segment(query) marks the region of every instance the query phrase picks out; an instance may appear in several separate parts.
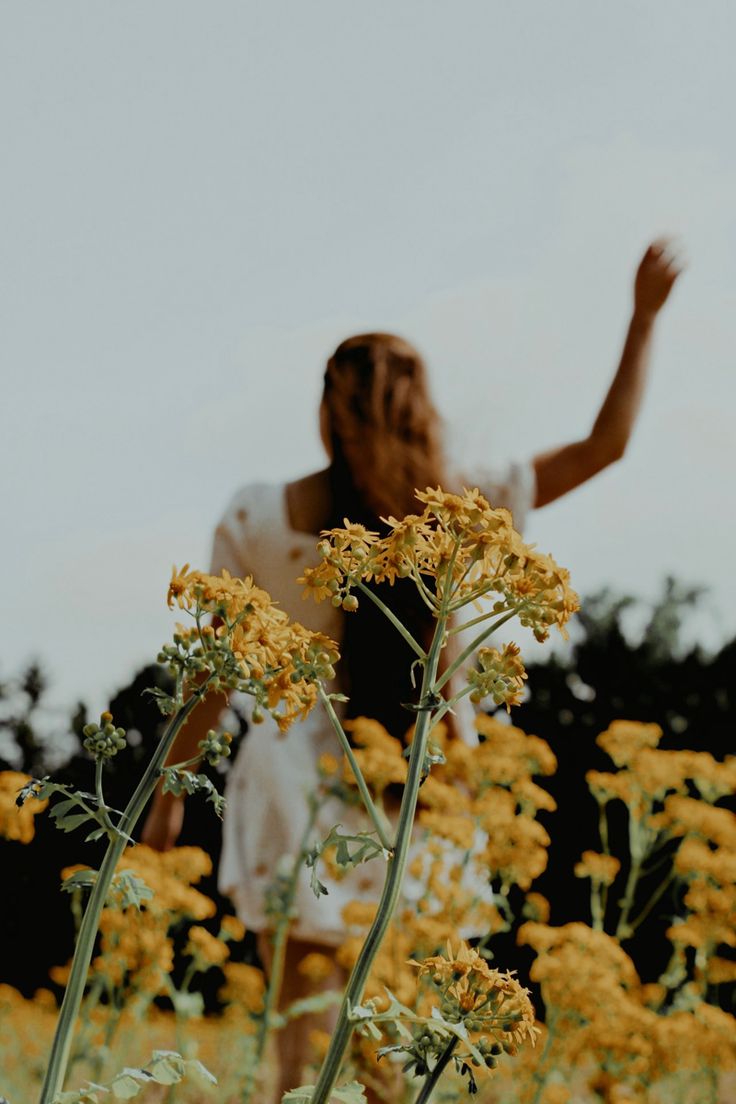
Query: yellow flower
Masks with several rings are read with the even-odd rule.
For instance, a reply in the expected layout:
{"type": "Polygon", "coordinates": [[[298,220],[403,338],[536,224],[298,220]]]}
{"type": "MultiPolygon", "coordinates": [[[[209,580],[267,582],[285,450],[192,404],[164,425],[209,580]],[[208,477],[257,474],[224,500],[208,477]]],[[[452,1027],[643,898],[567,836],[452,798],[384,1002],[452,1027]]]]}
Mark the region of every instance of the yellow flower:
{"type": "MultiPolygon", "coordinates": [[[[406,779],[408,766],[403,754],[403,747],[400,741],[391,736],[379,722],[365,717],[344,721],[345,730],[351,733],[355,757],[367,782],[375,791],[380,792],[392,783],[403,783],[406,779]]],[[[355,780],[350,764],[344,763],[344,777],[346,782],[354,784],[355,780]]]]}
{"type": "Polygon", "coordinates": [[[324,753],[319,756],[318,763],[318,769],[321,775],[328,777],[333,777],[339,771],[339,763],[335,756],[329,753],[324,753]]]}
{"type": "MultiPolygon", "coordinates": [[[[226,643],[228,653],[236,665],[237,677],[229,668],[228,685],[249,689],[272,713],[282,731],[286,730],[295,719],[306,717],[318,698],[316,679],[334,679],[334,664],[339,657],[336,644],[322,634],[309,631],[297,622],[290,622],[287,614],[276,606],[267,593],[254,585],[252,578],[236,579],[224,570],[219,577],[189,570],[186,564],[180,571],[173,569],[167,601],[198,614],[209,613],[222,620],[217,630],[207,625],[198,636],[203,655],[208,655],[215,645],[226,643]]],[[[222,653],[216,654],[217,662],[222,662],[222,653]]]]}
{"type": "Polygon", "coordinates": [[[183,952],[205,966],[217,966],[225,962],[229,955],[229,951],[225,943],[219,940],[206,929],[194,924],[188,931],[188,940],[183,952]]]}
{"type": "Polygon", "coordinates": [[[657,746],[662,736],[662,729],[657,724],[647,724],[635,721],[617,720],[612,722],[608,729],[599,735],[596,742],[610,757],[620,767],[628,765],[639,751],[646,747],[653,748],[657,746]]]}
{"type": "Polygon", "coordinates": [[[497,705],[505,704],[508,712],[512,705],[519,704],[522,699],[523,688],[527,675],[521,660],[518,646],[513,643],[507,643],[501,653],[496,648],[480,648],[477,653],[478,668],[469,672],[467,681],[473,688],[469,698],[478,705],[485,697],[491,696],[497,705]]]}
{"type": "Polygon", "coordinates": [[[446,493],[440,488],[428,488],[416,496],[425,507],[422,515],[383,519],[390,532],[383,539],[345,520],[345,528],[326,531],[319,548],[323,563],[305,572],[301,581],[317,600],[331,596],[335,605],[358,602],[348,591],[360,580],[393,583],[397,577],[412,576],[425,582],[434,581],[435,596],[425,590],[424,597],[438,602],[447,588],[453,588],[453,600],[464,605],[495,589],[504,610],[516,610],[522,624],[531,628],[539,640],[545,639],[554,624],[565,634],[564,625],[580,603],[569,586],[569,575],[550,558],[527,546],[513,528],[509,511],[493,509],[477,489],[464,491],[461,495],[446,493]]]}
{"type": "Polygon", "coordinates": [[[327,956],[317,952],[311,952],[301,959],[297,967],[299,973],[312,982],[316,984],[325,980],[332,976],[335,970],[335,966],[334,961],[327,956]]]}
{"type": "Polygon", "coordinates": [[[591,850],[587,850],[582,853],[581,860],[574,866],[574,875],[580,878],[589,878],[594,882],[603,885],[611,885],[619,872],[621,864],[617,858],[611,855],[598,853],[591,850]]]}
{"type": "Polygon", "coordinates": [[[477,1029],[487,1031],[509,1047],[514,1047],[528,1040],[534,1045],[538,1030],[535,1026],[535,1017],[528,990],[522,987],[513,974],[492,969],[474,949],[462,941],[455,952],[448,940],[446,953],[411,962],[419,971],[420,976],[428,973],[435,984],[443,988],[444,994],[454,997],[462,1014],[477,1011],[482,1020],[477,1029]]]}
{"type": "Polygon", "coordinates": [[[230,915],[226,915],[222,917],[220,924],[222,937],[231,940],[239,942],[244,938],[246,931],[245,925],[236,916],[230,915]]]}
{"type": "Polygon", "coordinates": [[[261,970],[248,964],[228,962],[222,967],[227,982],[219,991],[220,999],[227,1003],[238,1005],[248,1012],[255,1014],[259,1013],[263,1007],[263,998],[265,990],[265,979],[261,970]]]}

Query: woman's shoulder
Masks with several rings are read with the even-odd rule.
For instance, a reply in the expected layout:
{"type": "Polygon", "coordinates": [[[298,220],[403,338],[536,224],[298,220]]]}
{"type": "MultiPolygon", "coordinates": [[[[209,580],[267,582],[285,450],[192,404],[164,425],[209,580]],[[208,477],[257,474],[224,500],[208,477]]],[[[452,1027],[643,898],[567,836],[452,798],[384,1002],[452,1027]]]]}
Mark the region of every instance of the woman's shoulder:
{"type": "Polygon", "coordinates": [[[253,571],[253,563],[257,558],[264,533],[274,533],[283,522],[283,484],[267,482],[252,482],[241,486],[231,497],[215,527],[210,570],[217,575],[224,567],[233,574],[240,575],[253,571]]]}
{"type": "Polygon", "coordinates": [[[271,522],[281,514],[284,491],[284,483],[257,481],[240,486],[230,498],[217,526],[224,526],[237,530],[251,527],[255,524],[265,521],[271,522]]]}

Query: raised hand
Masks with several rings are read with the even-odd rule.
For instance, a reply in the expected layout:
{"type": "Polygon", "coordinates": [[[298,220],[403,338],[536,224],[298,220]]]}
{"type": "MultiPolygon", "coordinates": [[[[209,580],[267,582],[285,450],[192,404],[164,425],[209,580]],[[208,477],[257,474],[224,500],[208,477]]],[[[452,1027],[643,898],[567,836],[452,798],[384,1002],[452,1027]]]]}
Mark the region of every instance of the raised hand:
{"type": "Polygon", "coordinates": [[[675,256],[671,241],[667,239],[660,239],[649,246],[637,270],[634,286],[634,296],[635,314],[642,316],[653,316],[662,308],[682,270],[682,266],[675,256]]]}

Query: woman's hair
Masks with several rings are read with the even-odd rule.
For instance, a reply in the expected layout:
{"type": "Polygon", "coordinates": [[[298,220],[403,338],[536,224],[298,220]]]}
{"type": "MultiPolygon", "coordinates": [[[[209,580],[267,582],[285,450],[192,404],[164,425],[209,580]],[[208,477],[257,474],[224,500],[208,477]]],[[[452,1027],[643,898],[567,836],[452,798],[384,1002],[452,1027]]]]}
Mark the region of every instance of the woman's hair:
{"type": "MultiPolygon", "coordinates": [[[[371,333],[349,338],[338,347],[326,366],[323,402],[327,413],[331,453],[331,526],[342,526],[345,517],[382,533],[387,530],[380,518],[420,512],[414,491],[445,482],[439,416],[430,398],[423,361],[411,344],[391,334],[371,333]]],[[[369,598],[361,597],[358,611],[345,616],[344,657],[341,666],[351,716],[367,715],[381,721],[393,735],[401,738],[416,717],[401,704],[416,702],[418,694],[412,685],[410,670],[415,654],[369,598]]],[[[382,596],[422,645],[428,647],[434,627],[433,617],[421,599],[411,579],[397,579],[391,594],[382,596]]]]}

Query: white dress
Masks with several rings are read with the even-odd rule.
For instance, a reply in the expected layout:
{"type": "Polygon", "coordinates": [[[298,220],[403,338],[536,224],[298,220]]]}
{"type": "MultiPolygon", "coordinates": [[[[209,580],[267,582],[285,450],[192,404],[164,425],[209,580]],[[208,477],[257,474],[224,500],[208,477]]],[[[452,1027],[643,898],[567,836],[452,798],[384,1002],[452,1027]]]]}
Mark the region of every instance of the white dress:
{"type": "MultiPolygon", "coordinates": [[[[265,895],[280,861],[291,864],[299,849],[308,819],[307,795],[317,787],[317,763],[323,752],[342,758],[337,738],[319,705],[304,720],[294,723],[284,736],[268,714],[263,723],[251,726],[228,775],[219,889],[230,896],[243,923],[252,931],[264,931],[269,925],[264,908],[265,895]]],[[[291,618],[340,642],[343,615],[328,602],[305,601],[296,579],[305,567],[317,563],[316,537],[290,528],[284,484],[255,483],[241,488],[231,501],[215,532],[211,569],[217,575],[224,568],[236,576],[252,575],[256,584],[268,592],[291,618]]],[[[309,872],[303,867],[295,899],[297,914],[291,933],[298,938],[336,946],[345,939],[346,929],[340,914],[350,900],[377,901],[386,871],[379,858],[357,867],[337,882],[320,866],[320,878],[330,892],[317,899],[309,886],[309,872]]],[[[504,474],[475,471],[473,478],[455,478],[452,485],[478,487],[493,505],[511,509],[516,529],[521,529],[535,493],[534,472],[531,464],[512,464],[504,474]]],[[[325,838],[332,827],[340,822],[345,831],[368,828],[363,812],[332,799],[321,807],[314,831],[314,843],[325,838]]],[[[466,698],[456,720],[463,739],[476,743],[472,708],[466,698]]],[[[253,699],[242,699],[249,720],[253,699]]]]}

